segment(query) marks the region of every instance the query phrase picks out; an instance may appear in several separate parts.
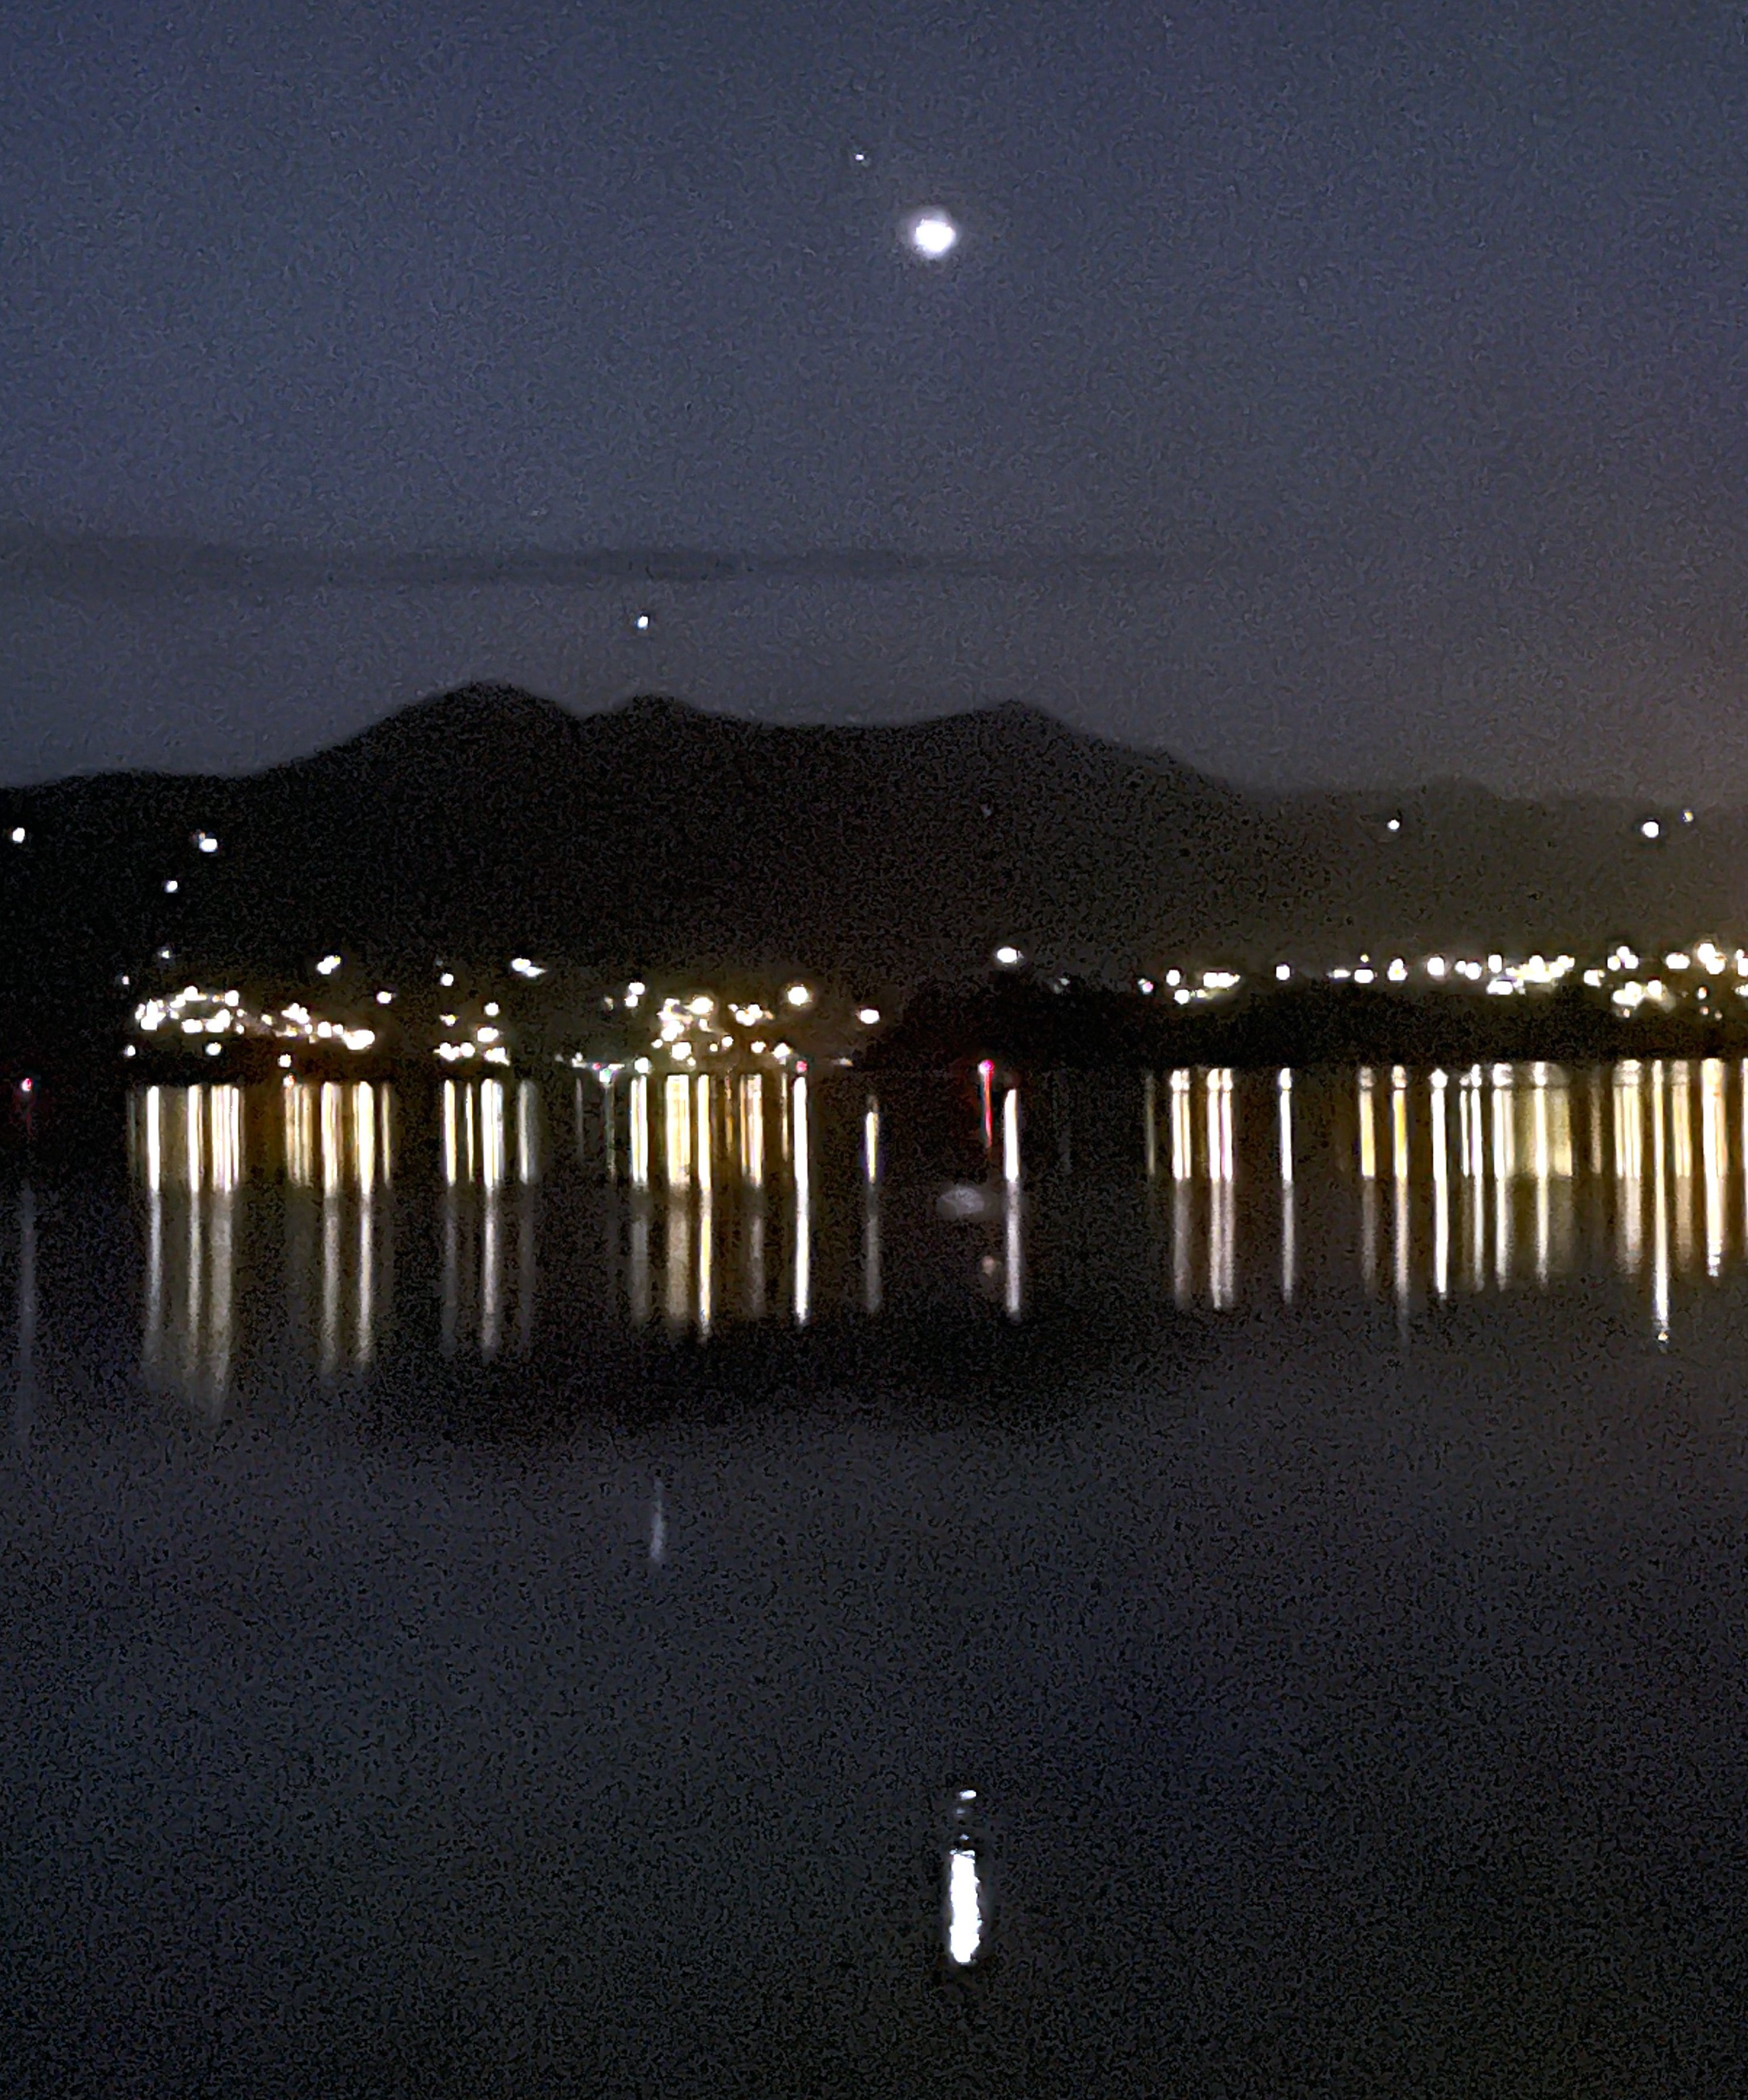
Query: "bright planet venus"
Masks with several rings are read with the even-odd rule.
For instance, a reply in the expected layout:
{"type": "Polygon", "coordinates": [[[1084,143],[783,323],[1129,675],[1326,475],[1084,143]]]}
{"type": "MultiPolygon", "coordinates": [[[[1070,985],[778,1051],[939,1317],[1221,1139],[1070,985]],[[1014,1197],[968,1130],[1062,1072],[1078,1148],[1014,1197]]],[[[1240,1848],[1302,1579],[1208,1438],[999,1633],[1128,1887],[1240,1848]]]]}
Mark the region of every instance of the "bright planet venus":
{"type": "Polygon", "coordinates": [[[931,210],[918,214],[909,227],[910,244],[919,254],[928,259],[939,259],[947,255],[958,243],[959,231],[951,218],[940,211],[931,210]]]}

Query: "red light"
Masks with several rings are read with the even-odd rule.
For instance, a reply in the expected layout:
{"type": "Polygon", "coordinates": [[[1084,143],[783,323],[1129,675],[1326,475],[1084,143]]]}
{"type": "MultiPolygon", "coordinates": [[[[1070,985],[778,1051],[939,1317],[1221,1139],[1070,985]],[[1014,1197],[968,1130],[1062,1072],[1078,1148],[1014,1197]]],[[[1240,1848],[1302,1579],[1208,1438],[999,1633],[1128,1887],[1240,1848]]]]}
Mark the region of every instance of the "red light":
{"type": "Polygon", "coordinates": [[[27,1076],[20,1082],[20,1091],[27,1096],[33,1091],[33,1080],[27,1076]]]}

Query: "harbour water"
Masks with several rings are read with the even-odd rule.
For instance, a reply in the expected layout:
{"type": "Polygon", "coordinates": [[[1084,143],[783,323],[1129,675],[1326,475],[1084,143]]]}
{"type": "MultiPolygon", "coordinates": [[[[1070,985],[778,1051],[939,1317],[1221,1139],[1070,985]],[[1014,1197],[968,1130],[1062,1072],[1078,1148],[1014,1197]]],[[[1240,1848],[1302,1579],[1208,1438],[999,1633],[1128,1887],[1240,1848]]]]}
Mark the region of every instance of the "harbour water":
{"type": "Polygon", "coordinates": [[[1748,1069],[1650,1059],[1609,1068],[967,1075],[961,1084],[830,1075],[454,1082],[414,1102],[385,1086],[141,1088],[108,1167],[8,1167],[0,1252],[11,1414],[0,1472],[0,2002],[20,2093],[1731,2093],[1748,2065],[1748,1732],[1743,1730],[1748,1069]]]}

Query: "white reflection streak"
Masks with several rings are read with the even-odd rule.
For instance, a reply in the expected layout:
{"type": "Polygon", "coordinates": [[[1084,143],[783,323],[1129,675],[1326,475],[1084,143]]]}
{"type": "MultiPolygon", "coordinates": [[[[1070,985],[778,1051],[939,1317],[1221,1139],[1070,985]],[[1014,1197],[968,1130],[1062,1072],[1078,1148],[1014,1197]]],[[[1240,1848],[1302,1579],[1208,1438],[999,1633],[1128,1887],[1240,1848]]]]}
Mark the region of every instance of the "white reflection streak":
{"type": "Polygon", "coordinates": [[[186,1185],[191,1192],[199,1191],[203,1181],[202,1090],[197,1085],[183,1088],[186,1185]]]}
{"type": "Polygon", "coordinates": [[[1407,1086],[1407,1075],[1403,1067],[1393,1068],[1391,1101],[1392,1163],[1394,1187],[1393,1243],[1394,1293],[1398,1308],[1405,1311],[1410,1297],[1409,1162],[1407,1086]]]}
{"type": "Polygon", "coordinates": [[[344,1127],[341,1118],[344,1092],[339,1085],[330,1081],[323,1084],[320,1094],[320,1136],[323,1190],[325,1198],[332,1198],[341,1189],[344,1167],[344,1127]]]}
{"type": "Polygon", "coordinates": [[[707,1179],[702,1180],[698,1198],[697,1303],[698,1326],[700,1336],[708,1336],[712,1319],[713,1221],[713,1191],[707,1179]]]}
{"type": "Polygon", "coordinates": [[[645,1189],[649,1185],[649,1080],[645,1074],[634,1075],[630,1088],[629,1119],[630,1179],[634,1189],[645,1189]]]}
{"type": "Polygon", "coordinates": [[[164,1238],[163,1198],[157,1183],[149,1184],[146,1282],[145,1329],[143,1352],[148,1370],[156,1371],[161,1358],[164,1324],[164,1238]]]}
{"type": "Polygon", "coordinates": [[[525,1079],[519,1083],[517,1091],[517,1141],[518,1184],[526,1188],[536,1180],[538,1170],[535,1128],[535,1091],[532,1083],[525,1079]]]}
{"type": "Polygon", "coordinates": [[[975,1849],[968,1843],[955,1844],[949,1855],[947,1949],[950,1961],[958,1966],[967,1965],[975,1960],[983,1936],[980,1895],[975,1849]]]}
{"type": "Polygon", "coordinates": [[[1442,1070],[1434,1070],[1430,1076],[1430,1117],[1433,1196],[1433,1277],[1435,1291],[1441,1301],[1449,1298],[1450,1220],[1450,1193],[1446,1146],[1446,1074],[1442,1070]]]}
{"type": "Polygon", "coordinates": [[[652,1564],[661,1565],[666,1559],[667,1528],[665,1506],[663,1483],[658,1477],[654,1483],[651,1508],[649,1558],[652,1564]]]}
{"type": "Polygon", "coordinates": [[[479,1088],[482,1131],[482,1178],[487,1192],[496,1190],[504,1181],[506,1171],[504,1094],[502,1084],[495,1080],[485,1080],[479,1088]]]}
{"type": "Polygon", "coordinates": [[[1637,1274],[1642,1255],[1643,1100],[1640,1069],[1636,1061],[1628,1061],[1615,1066],[1612,1086],[1619,1264],[1628,1276],[1637,1274]]]}
{"type": "Polygon", "coordinates": [[[1193,1119],[1190,1098],[1191,1076],[1187,1070],[1174,1070],[1170,1075],[1172,1120],[1172,1169],[1173,1181],[1181,1185],[1193,1179],[1193,1119]]]}
{"type": "Polygon", "coordinates": [[[1143,1110],[1144,1167],[1146,1178],[1151,1185],[1157,1177],[1156,1090],[1155,1075],[1149,1070],[1143,1076],[1143,1110]]]}
{"type": "Polygon", "coordinates": [[[1653,1317],[1657,1338],[1661,1345],[1669,1340],[1670,1295],[1669,1233],[1667,1176],[1664,1066],[1661,1060],[1653,1061],[1651,1111],[1653,1137],[1652,1171],[1653,1184],[1653,1317]]]}
{"type": "Polygon", "coordinates": [[[1504,1291],[1509,1282],[1512,1259],[1511,1180],[1515,1173],[1515,1147],[1512,1120],[1514,1105],[1512,1070],[1508,1065],[1497,1065],[1493,1067],[1491,1105],[1495,1216],[1495,1277],[1496,1287],[1504,1291]]]}
{"type": "Polygon", "coordinates": [[[1464,1161],[1465,1188],[1464,1194],[1469,1230],[1469,1289],[1478,1293],[1484,1286],[1486,1267],[1486,1195],[1484,1133],[1480,1093],[1481,1075],[1477,1066],[1464,1079],[1462,1098],[1467,1131],[1464,1161]]]}
{"type": "Polygon", "coordinates": [[[1728,1136],[1724,1066],[1720,1059],[1706,1059],[1702,1065],[1702,1137],[1704,1182],[1707,1274],[1715,1279],[1721,1273],[1724,1246],[1724,1179],[1728,1168],[1728,1136]]]}
{"type": "Polygon", "coordinates": [[[459,1179],[459,1157],[456,1082],[446,1079],[443,1083],[443,1167],[445,1184],[452,1188],[459,1179]]]}
{"type": "Polygon", "coordinates": [[[1548,1121],[1548,1101],[1546,1068],[1539,1063],[1534,1068],[1532,1100],[1532,1145],[1535,1193],[1535,1260],[1538,1286],[1545,1291],[1548,1283],[1549,1265],[1550,1152],[1548,1121]]]}
{"type": "Polygon", "coordinates": [[[1296,1286],[1296,1212],[1293,1148],[1292,1074],[1290,1070],[1282,1069],[1278,1078],[1281,1219],[1281,1287],[1283,1303],[1292,1304],[1296,1286]]]}
{"type": "Polygon", "coordinates": [[[811,1206],[810,1155],[807,1078],[799,1074],[794,1080],[791,1096],[793,1120],[792,1158],[796,1208],[795,1264],[795,1317],[797,1326],[807,1324],[810,1311],[811,1206]]]}
{"type": "Polygon", "coordinates": [[[712,1158],[710,1079],[706,1074],[699,1074],[693,1082],[695,1107],[695,1148],[697,1184],[702,1191],[711,1188],[712,1158]]]}
{"type": "Polygon", "coordinates": [[[367,1200],[374,1191],[376,1163],[376,1115],[374,1088],[368,1083],[361,1083],[354,1089],[354,1150],[359,1192],[367,1200]]]}
{"type": "Polygon", "coordinates": [[[1187,1180],[1174,1181],[1173,1203],[1173,1266],[1174,1303],[1181,1308],[1188,1308],[1192,1295],[1192,1260],[1191,1213],[1191,1185],[1187,1180]]]}
{"type": "Polygon", "coordinates": [[[691,1182],[689,1085],[685,1075],[671,1075],[664,1084],[664,1146],[667,1184],[670,1191],[688,1189],[691,1182]]]}
{"type": "Polygon", "coordinates": [[[1209,1167],[1210,1186],[1209,1249],[1209,1289],[1211,1303],[1216,1310],[1230,1309],[1235,1299],[1235,1195],[1234,1177],[1232,1073],[1222,1067],[1208,1074],[1209,1167]]]}
{"type": "Polygon", "coordinates": [[[1005,1092],[1002,1109],[1005,1251],[1004,1271],[1006,1310],[1009,1319],[1017,1321],[1022,1313],[1023,1273],[1021,1162],[1019,1137],[1019,1099],[1017,1088],[1010,1086],[1005,1092]]]}
{"type": "MultiPolygon", "coordinates": [[[[146,1176],[148,1186],[155,1196],[161,1192],[163,1183],[163,1098],[161,1088],[152,1086],[147,1091],[145,1129],[146,1149],[146,1176]]],[[[1748,1062],[1744,1065],[1745,1100],[1748,1100],[1748,1062]]]]}
{"type": "Polygon", "coordinates": [[[864,1121],[864,1165],[865,1181],[863,1253],[865,1310],[870,1317],[880,1312],[883,1301],[878,1183],[879,1155],[879,1110],[876,1099],[869,1096],[864,1121]]]}

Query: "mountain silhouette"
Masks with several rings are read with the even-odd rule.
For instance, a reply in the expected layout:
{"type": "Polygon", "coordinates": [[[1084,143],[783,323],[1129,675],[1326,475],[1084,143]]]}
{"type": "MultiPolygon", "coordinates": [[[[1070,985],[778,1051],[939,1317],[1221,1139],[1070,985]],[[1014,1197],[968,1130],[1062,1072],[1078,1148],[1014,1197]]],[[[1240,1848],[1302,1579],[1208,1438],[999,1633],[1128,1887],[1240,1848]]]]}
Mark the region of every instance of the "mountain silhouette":
{"type": "Polygon", "coordinates": [[[438,955],[543,955],[615,972],[670,968],[834,971],[891,999],[924,979],[971,979],[1006,940],[1048,972],[1121,981],[1169,963],[1323,966],[1360,952],[1594,951],[1619,937],[1645,948],[1706,933],[1728,941],[1748,905],[1748,823],[1736,811],[1684,824],[1671,811],[1654,845],[1640,832],[1645,811],[1615,801],[1514,802],[1459,782],[1403,794],[1258,794],[1073,730],[1037,709],[1011,704],[895,726],[795,726],[715,716],[655,696],[586,717],[513,687],[476,685],[416,704],[337,747],[252,776],[95,775],[0,794],[0,898],[9,931],[0,985],[13,1024],[90,1009],[162,946],[195,967],[302,968],[329,947],[424,977],[438,955]]]}

